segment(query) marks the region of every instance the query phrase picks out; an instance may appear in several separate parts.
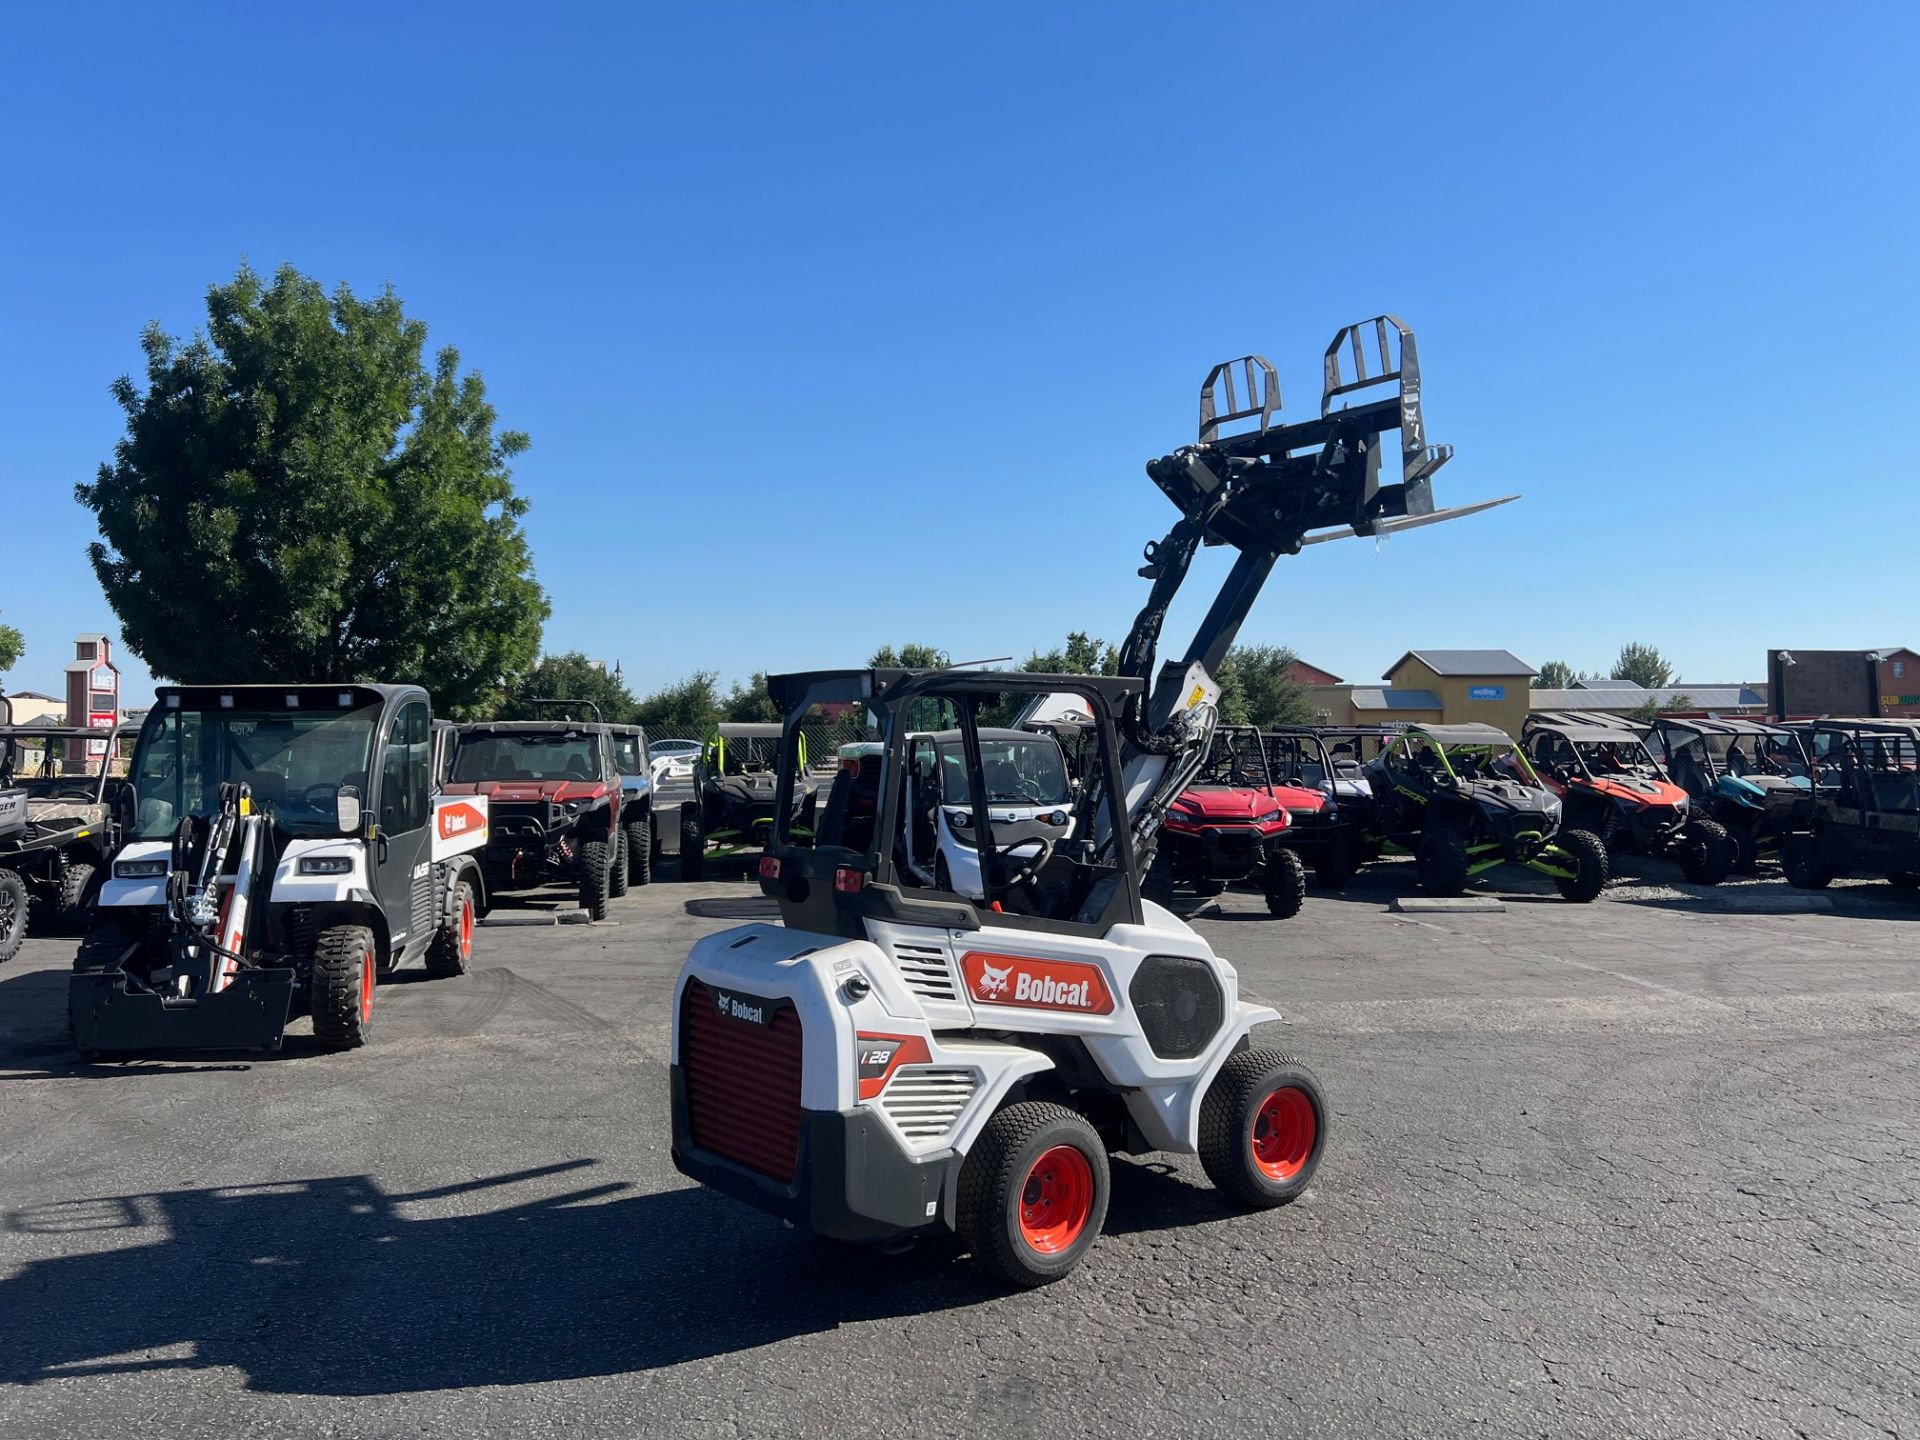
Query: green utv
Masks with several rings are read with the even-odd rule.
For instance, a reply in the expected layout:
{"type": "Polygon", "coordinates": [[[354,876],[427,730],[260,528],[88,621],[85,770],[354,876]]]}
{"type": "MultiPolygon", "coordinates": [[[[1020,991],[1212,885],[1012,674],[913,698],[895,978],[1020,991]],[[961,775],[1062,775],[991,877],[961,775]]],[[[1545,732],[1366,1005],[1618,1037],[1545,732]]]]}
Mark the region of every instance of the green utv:
{"type": "Polygon", "coordinates": [[[1394,738],[1364,772],[1375,797],[1374,839],[1415,856],[1422,890],[1433,896],[1460,896],[1471,879],[1504,864],[1518,864],[1552,878],[1565,899],[1583,903],[1597,898],[1609,876],[1608,853],[1599,838],[1585,831],[1561,829],[1562,803],[1543,783],[1523,754],[1506,733],[1485,724],[1414,725],[1394,738]]]}
{"type": "MultiPolygon", "coordinates": [[[[701,880],[708,860],[733,858],[764,851],[776,814],[776,782],[781,726],[777,723],[720,723],[706,742],[694,769],[695,798],[682,804],[680,815],[680,879],[701,880]]],[[[788,818],[791,834],[804,839],[813,833],[818,789],[808,775],[805,734],[798,736],[800,781],[794,786],[788,818]]]]}

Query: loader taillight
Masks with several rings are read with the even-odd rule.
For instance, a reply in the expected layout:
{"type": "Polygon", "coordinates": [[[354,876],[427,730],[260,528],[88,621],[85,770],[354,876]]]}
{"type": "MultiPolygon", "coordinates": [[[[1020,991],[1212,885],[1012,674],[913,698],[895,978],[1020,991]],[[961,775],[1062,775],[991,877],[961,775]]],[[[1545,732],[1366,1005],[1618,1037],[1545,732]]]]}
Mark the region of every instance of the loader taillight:
{"type": "Polygon", "coordinates": [[[796,1175],[801,1114],[802,1026],[792,1004],[733,1004],[731,995],[690,979],[683,996],[680,1057],[686,1093],[691,1140],[701,1150],[788,1184],[796,1175]]]}

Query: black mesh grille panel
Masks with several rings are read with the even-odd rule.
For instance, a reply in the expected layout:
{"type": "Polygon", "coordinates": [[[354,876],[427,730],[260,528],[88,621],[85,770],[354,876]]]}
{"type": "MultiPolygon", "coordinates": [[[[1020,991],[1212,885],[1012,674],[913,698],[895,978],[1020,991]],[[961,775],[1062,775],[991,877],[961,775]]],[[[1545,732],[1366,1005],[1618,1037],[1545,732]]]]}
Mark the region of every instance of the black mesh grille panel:
{"type": "Polygon", "coordinates": [[[1225,1021],[1224,994],[1211,965],[1188,957],[1150,955],[1137,970],[1129,988],[1129,1000],[1138,1015],[1145,1038],[1156,1056],[1169,1059],[1193,1058],[1203,1052],[1225,1021]]]}

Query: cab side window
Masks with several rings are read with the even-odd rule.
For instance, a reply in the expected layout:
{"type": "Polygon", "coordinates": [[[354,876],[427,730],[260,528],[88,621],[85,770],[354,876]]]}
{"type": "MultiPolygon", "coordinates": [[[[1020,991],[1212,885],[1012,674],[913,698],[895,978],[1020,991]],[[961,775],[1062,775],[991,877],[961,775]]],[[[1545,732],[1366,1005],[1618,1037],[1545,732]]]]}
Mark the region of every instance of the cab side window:
{"type": "Polygon", "coordinates": [[[403,834],[424,826],[428,816],[431,763],[428,708],[424,702],[414,701],[403,707],[390,724],[381,761],[380,827],[391,834],[403,834]]]}

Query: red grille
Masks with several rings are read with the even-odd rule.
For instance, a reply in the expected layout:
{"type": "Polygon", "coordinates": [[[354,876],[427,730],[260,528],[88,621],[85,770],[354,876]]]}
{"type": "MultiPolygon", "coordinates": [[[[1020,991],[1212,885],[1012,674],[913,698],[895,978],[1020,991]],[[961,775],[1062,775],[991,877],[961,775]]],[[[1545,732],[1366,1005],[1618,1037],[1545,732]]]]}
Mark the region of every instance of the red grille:
{"type": "Polygon", "coordinates": [[[692,1142],[699,1148],[788,1184],[795,1178],[801,1114],[802,1027],[794,1007],[782,1005],[766,1028],[718,1015],[710,988],[692,979],[684,992],[680,1049],[692,1142]]]}

